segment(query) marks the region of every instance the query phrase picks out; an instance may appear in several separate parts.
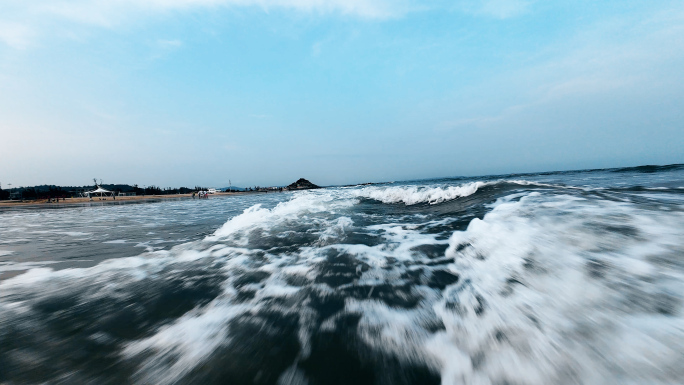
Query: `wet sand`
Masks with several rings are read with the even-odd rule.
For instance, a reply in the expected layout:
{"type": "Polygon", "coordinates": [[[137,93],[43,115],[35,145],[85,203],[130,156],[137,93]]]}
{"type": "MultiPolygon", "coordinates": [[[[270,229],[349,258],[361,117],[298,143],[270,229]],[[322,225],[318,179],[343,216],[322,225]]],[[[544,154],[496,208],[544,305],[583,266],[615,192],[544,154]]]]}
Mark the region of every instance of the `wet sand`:
{"type": "MultiPolygon", "coordinates": [[[[147,195],[141,196],[118,196],[115,198],[109,197],[99,198],[95,197],[91,199],[86,197],[60,199],[59,202],[50,202],[49,204],[47,199],[20,201],[0,201],[0,210],[4,209],[19,208],[55,208],[73,205],[82,205],[86,206],[91,205],[136,203],[155,202],[167,200],[192,199],[192,193],[188,194],[147,195]]],[[[265,192],[247,191],[239,192],[221,192],[209,195],[209,200],[213,197],[252,194],[265,192]]],[[[195,199],[199,199],[196,195],[195,199]]]]}

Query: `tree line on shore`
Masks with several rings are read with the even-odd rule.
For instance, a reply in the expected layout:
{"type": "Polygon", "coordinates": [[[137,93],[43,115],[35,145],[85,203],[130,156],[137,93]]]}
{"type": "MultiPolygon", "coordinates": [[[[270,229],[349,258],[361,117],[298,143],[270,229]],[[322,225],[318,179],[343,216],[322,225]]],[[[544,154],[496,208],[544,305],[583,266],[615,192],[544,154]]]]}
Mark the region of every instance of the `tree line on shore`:
{"type": "MultiPolygon", "coordinates": [[[[42,185],[41,186],[23,187],[8,189],[0,189],[0,200],[18,199],[29,200],[35,200],[57,198],[73,198],[82,196],[85,192],[93,190],[97,188],[96,186],[68,186],[42,185]]],[[[209,189],[207,187],[197,186],[193,188],[184,187],[174,188],[171,187],[163,188],[153,185],[140,188],[137,184],[133,185],[110,185],[104,184],[99,186],[117,194],[122,193],[126,194],[143,196],[148,195],[160,195],[185,194],[209,189]]]]}
{"type": "MultiPolygon", "coordinates": [[[[210,188],[199,186],[193,188],[183,187],[175,188],[171,187],[163,188],[154,185],[141,187],[136,184],[132,185],[124,184],[104,184],[95,178],[93,178],[94,185],[74,186],[67,186],[45,185],[26,187],[18,187],[4,190],[0,186],[0,200],[16,199],[19,200],[33,200],[82,197],[86,192],[94,190],[101,187],[118,195],[120,194],[141,196],[150,195],[162,195],[185,194],[201,191],[206,191],[210,188]]],[[[301,177],[299,180],[285,187],[265,187],[257,186],[245,188],[235,187],[223,189],[226,191],[233,191],[262,192],[315,189],[320,187],[301,177]]]]}

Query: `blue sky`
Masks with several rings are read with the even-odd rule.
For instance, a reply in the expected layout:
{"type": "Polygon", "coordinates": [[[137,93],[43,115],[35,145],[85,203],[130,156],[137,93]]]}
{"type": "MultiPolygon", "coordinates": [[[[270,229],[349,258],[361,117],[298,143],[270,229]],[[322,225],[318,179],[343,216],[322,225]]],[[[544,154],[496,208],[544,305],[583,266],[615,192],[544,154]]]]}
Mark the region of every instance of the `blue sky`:
{"type": "Polygon", "coordinates": [[[323,185],[464,175],[677,163],[684,161],[684,3],[680,1],[459,0],[455,1],[317,0],[3,0],[0,4],[0,182],[16,186],[38,184],[83,185],[98,177],[107,182],[167,186],[194,185],[270,185],[287,184],[302,176],[323,185]]]}

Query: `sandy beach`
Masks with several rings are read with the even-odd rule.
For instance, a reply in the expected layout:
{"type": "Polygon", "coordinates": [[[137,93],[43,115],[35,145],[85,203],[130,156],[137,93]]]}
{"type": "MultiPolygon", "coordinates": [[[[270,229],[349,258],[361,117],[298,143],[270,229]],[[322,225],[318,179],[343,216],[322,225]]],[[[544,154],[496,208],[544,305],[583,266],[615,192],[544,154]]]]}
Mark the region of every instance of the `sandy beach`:
{"type": "MultiPolygon", "coordinates": [[[[148,195],[140,196],[117,196],[115,200],[111,197],[99,198],[95,197],[91,199],[84,197],[60,199],[59,202],[50,202],[46,199],[19,201],[0,201],[0,210],[12,208],[43,208],[54,207],[54,208],[73,205],[80,205],[89,206],[87,205],[136,203],[155,202],[166,200],[192,199],[192,193],[187,194],[148,195]]],[[[265,192],[249,191],[242,191],[238,192],[221,192],[209,195],[209,199],[219,197],[260,193],[265,192]]]]}

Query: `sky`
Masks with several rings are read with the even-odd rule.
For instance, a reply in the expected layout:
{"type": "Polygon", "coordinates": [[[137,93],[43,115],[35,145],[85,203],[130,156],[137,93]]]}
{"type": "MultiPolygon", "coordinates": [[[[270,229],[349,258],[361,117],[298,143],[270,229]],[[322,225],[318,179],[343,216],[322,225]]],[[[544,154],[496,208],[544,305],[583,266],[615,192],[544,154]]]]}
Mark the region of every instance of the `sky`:
{"type": "Polygon", "coordinates": [[[684,1],[571,0],[0,0],[0,182],[3,188],[43,184],[86,185],[95,177],[109,183],[169,186],[247,186],[286,185],[302,177],[321,185],[331,185],[444,177],[677,163],[684,163],[684,1]]]}

